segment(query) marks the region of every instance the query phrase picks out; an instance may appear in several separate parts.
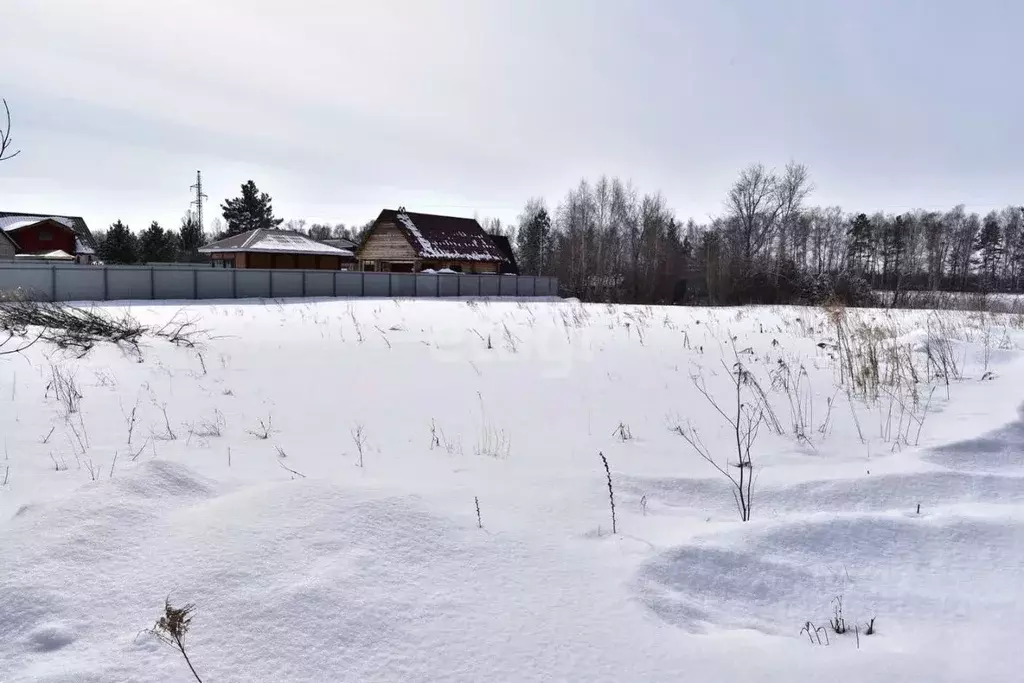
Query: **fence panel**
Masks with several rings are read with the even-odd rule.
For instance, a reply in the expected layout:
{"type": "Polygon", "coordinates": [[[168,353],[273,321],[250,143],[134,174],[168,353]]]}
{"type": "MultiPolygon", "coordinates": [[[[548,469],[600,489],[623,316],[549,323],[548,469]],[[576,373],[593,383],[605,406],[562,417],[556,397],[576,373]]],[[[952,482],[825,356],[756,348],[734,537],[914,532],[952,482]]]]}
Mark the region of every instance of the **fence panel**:
{"type": "Polygon", "coordinates": [[[363,296],[382,297],[387,297],[391,296],[391,289],[390,284],[391,278],[391,274],[387,273],[373,272],[367,272],[363,274],[365,281],[365,287],[363,296]]]}
{"type": "Polygon", "coordinates": [[[252,270],[240,269],[234,271],[236,295],[237,298],[269,298],[272,296],[270,275],[272,271],[266,270],[252,270]]]}
{"type": "Polygon", "coordinates": [[[305,297],[329,297],[334,296],[334,271],[308,271],[306,274],[305,291],[305,297]]]}
{"type": "Polygon", "coordinates": [[[460,280],[467,276],[459,275],[438,275],[439,279],[438,286],[438,295],[442,297],[455,297],[459,296],[460,286],[460,280]]]}
{"type": "Polygon", "coordinates": [[[498,296],[499,292],[500,280],[505,276],[497,275],[492,276],[480,276],[480,289],[478,296],[498,296]]]}
{"type": "MultiPolygon", "coordinates": [[[[359,297],[363,296],[363,277],[367,274],[360,272],[345,272],[343,271],[334,273],[334,277],[336,284],[336,295],[340,297],[359,297]]],[[[375,272],[371,275],[378,275],[375,272]]]]}
{"type": "Polygon", "coordinates": [[[54,295],[53,288],[53,272],[51,268],[0,268],[0,292],[21,289],[28,297],[46,300],[52,299],[54,295]]]}
{"type": "Polygon", "coordinates": [[[150,299],[154,298],[153,280],[154,272],[151,268],[107,268],[107,279],[106,296],[107,300],[127,300],[150,299]]]}
{"type": "Polygon", "coordinates": [[[197,291],[199,299],[229,299],[235,297],[235,277],[236,269],[211,268],[196,271],[197,281],[197,291]]]}
{"type": "Polygon", "coordinates": [[[54,299],[60,301],[82,301],[107,300],[106,285],[107,272],[105,268],[56,267],[51,271],[55,290],[54,299]]]}
{"type": "Polygon", "coordinates": [[[410,296],[423,297],[437,297],[440,275],[427,273],[428,274],[417,274],[415,277],[415,292],[410,296]]]}
{"type": "Polygon", "coordinates": [[[153,268],[154,298],[159,299],[195,299],[197,292],[197,272],[193,269],[159,269],[153,268]]]}
{"type": "Polygon", "coordinates": [[[271,271],[271,294],[273,298],[298,297],[303,297],[303,274],[299,271],[276,270],[271,271]]]}

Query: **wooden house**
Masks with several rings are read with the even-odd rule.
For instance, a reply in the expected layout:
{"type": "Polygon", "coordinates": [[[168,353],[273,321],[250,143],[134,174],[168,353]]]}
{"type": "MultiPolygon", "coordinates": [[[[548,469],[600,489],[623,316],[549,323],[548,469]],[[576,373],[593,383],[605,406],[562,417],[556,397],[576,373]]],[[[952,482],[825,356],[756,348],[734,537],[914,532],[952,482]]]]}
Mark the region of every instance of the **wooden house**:
{"type": "Polygon", "coordinates": [[[325,244],[295,231],[274,229],[256,229],[225,238],[199,248],[200,253],[209,255],[214,266],[228,268],[290,269],[309,269],[340,270],[355,266],[355,258],[352,251],[325,244]]]}
{"type": "Polygon", "coordinates": [[[4,237],[0,242],[0,258],[12,258],[36,260],[53,260],[72,261],[84,264],[92,263],[96,255],[96,246],[94,238],[82,218],[76,217],[10,212],[0,212],[0,229],[4,237]]]}
{"type": "Polygon", "coordinates": [[[367,234],[357,254],[360,269],[366,271],[403,272],[420,272],[426,270],[498,274],[507,266],[507,257],[475,219],[407,212],[403,207],[396,210],[386,209],[382,211],[367,234]]]}

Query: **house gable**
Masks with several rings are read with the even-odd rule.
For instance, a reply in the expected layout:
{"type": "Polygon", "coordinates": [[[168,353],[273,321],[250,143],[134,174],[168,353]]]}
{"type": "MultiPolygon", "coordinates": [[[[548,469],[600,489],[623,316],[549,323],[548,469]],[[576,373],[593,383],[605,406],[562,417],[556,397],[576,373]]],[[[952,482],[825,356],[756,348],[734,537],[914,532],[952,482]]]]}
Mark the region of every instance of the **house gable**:
{"type": "Polygon", "coordinates": [[[76,247],[77,235],[73,228],[65,223],[52,218],[46,218],[33,222],[29,220],[8,224],[4,229],[5,234],[18,246],[19,252],[28,253],[47,253],[59,250],[71,255],[76,254],[76,247]]]}
{"type": "Polygon", "coordinates": [[[357,255],[361,261],[413,261],[419,258],[419,254],[413,244],[404,231],[400,229],[394,221],[385,219],[383,213],[373,225],[366,237],[357,255]]]}

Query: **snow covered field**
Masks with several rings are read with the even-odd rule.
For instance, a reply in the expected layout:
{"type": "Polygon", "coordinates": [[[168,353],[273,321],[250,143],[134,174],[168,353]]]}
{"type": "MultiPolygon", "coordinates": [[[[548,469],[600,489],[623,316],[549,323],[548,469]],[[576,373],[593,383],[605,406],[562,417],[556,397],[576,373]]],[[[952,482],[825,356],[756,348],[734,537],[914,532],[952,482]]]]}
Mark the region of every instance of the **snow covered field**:
{"type": "MultiPolygon", "coordinates": [[[[251,681],[1019,681],[1024,656],[1015,644],[1024,621],[1024,335],[1021,318],[973,314],[768,308],[712,309],[581,305],[575,302],[336,300],[187,306],[210,334],[199,350],[150,339],[137,354],[101,343],[82,359],[41,342],[0,362],[0,682],[194,681],[181,655],[145,633],[169,602],[197,606],[185,644],[204,683],[251,681]],[[736,435],[725,420],[736,415],[736,361],[742,366],[741,400],[758,427],[750,449],[754,479],[750,522],[741,522],[728,480],[693,450],[688,435],[736,477],[736,435]],[[599,452],[608,457],[619,533],[612,534],[607,481],[599,452]],[[839,597],[848,634],[828,627],[839,597]]],[[[180,313],[178,305],[133,307],[137,319],[158,326],[180,313]]]]}

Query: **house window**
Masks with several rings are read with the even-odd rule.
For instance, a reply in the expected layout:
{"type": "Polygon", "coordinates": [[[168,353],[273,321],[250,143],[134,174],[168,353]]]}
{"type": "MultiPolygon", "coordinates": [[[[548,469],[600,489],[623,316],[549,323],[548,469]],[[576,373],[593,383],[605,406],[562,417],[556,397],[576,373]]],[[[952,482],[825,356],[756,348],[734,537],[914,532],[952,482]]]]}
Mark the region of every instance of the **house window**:
{"type": "Polygon", "coordinates": [[[372,262],[367,262],[363,264],[363,270],[366,272],[376,272],[376,264],[372,262]]]}

